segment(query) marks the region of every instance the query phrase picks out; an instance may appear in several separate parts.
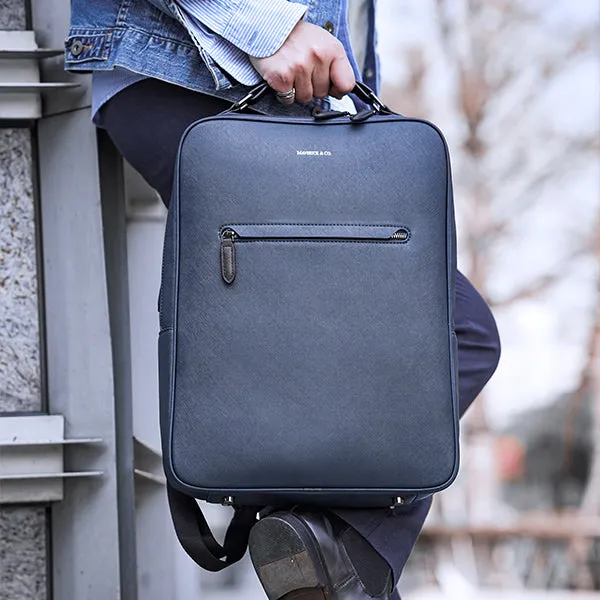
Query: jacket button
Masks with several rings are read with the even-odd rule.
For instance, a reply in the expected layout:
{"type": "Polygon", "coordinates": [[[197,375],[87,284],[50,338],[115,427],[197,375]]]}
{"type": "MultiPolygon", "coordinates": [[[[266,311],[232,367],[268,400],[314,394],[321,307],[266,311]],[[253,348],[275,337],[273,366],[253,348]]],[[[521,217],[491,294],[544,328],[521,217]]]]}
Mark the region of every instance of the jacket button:
{"type": "Polygon", "coordinates": [[[328,20],[329,21],[326,21],[323,27],[327,32],[333,35],[335,30],[334,26],[332,22],[328,20]]]}
{"type": "Polygon", "coordinates": [[[83,43],[79,40],[74,40],[76,41],[73,41],[70,47],[70,51],[72,55],[76,57],[80,55],[83,51],[84,47],[83,43]]]}

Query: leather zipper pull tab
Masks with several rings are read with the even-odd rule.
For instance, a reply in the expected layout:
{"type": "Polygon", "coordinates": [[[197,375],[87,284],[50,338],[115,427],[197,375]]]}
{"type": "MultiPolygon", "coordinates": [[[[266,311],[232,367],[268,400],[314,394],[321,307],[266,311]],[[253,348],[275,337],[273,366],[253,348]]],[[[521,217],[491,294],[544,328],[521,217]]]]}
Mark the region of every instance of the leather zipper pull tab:
{"type": "Polygon", "coordinates": [[[316,121],[323,121],[341,117],[349,116],[351,114],[346,111],[336,111],[334,110],[324,111],[313,111],[313,116],[316,121]]]}
{"type": "Polygon", "coordinates": [[[354,123],[362,123],[366,121],[373,116],[377,114],[377,111],[373,109],[365,109],[355,114],[350,116],[350,120],[354,123]]]}
{"type": "Polygon", "coordinates": [[[232,284],[235,279],[236,273],[235,246],[234,242],[236,235],[234,231],[230,229],[225,229],[221,235],[220,257],[221,261],[221,275],[226,284],[232,284]]]}

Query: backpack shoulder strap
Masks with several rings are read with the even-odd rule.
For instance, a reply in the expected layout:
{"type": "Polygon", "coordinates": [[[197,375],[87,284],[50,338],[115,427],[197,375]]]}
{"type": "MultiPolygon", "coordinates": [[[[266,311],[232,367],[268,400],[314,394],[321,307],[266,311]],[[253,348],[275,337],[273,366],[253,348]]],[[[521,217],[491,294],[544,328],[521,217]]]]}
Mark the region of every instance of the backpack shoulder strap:
{"type": "Polygon", "coordinates": [[[250,531],[257,520],[258,509],[254,507],[236,507],[234,516],[227,530],[223,545],[219,544],[212,533],[204,515],[196,500],[176,489],[167,482],[167,491],[170,510],[176,534],[182,546],[188,555],[200,566],[209,571],[217,572],[239,561],[244,555],[247,548],[250,531]]]}

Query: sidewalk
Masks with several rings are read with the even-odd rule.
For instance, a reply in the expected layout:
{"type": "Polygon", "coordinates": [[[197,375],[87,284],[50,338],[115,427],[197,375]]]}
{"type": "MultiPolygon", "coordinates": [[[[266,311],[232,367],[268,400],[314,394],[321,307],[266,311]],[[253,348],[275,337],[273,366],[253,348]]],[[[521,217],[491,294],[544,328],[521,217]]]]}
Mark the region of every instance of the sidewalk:
{"type": "Polygon", "coordinates": [[[472,595],[465,596],[463,591],[454,595],[445,594],[436,589],[415,591],[411,594],[407,594],[403,600],[600,600],[600,593],[588,592],[550,591],[510,590],[487,591],[479,590],[475,590],[472,595]]]}
{"type": "MultiPolygon", "coordinates": [[[[401,600],[600,600],[600,593],[586,592],[514,590],[473,590],[467,594],[463,588],[452,593],[444,593],[437,589],[422,589],[404,593],[401,600]]],[[[236,570],[234,577],[227,581],[223,573],[214,575],[208,573],[203,576],[204,585],[199,600],[266,600],[266,597],[247,558],[236,570]]]]}

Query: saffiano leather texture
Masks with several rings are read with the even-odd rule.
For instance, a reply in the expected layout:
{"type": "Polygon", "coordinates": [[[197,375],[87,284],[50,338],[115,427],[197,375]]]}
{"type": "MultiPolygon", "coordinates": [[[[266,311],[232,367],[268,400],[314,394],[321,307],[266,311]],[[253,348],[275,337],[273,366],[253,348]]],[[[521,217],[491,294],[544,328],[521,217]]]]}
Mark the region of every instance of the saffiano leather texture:
{"type": "Polygon", "coordinates": [[[167,475],[176,488],[216,503],[231,496],[239,503],[307,502],[326,505],[387,506],[398,496],[435,491],[448,485],[457,471],[456,391],[452,318],[454,232],[448,154],[439,130],[425,122],[397,117],[377,117],[357,126],[340,120],[322,123],[238,115],[205,119],[190,127],[181,143],[165,259],[162,315],[161,358],[164,452],[167,475]],[[235,277],[231,283],[222,278],[224,231],[234,232],[235,277]]]}
{"type": "Polygon", "coordinates": [[[165,471],[172,489],[203,500],[246,506],[297,504],[328,506],[384,507],[416,499],[449,486],[458,469],[458,439],[456,342],[453,330],[455,235],[449,155],[442,133],[429,122],[392,115],[374,115],[358,125],[345,116],[321,122],[243,114],[227,114],[197,121],[183,134],[165,240],[160,308],[159,362],[162,441],[165,471]]]}

